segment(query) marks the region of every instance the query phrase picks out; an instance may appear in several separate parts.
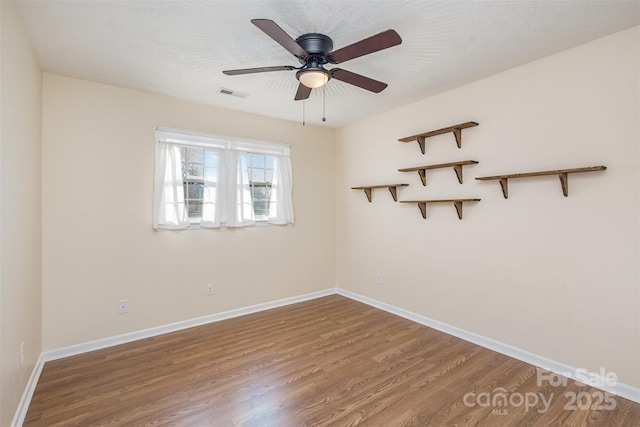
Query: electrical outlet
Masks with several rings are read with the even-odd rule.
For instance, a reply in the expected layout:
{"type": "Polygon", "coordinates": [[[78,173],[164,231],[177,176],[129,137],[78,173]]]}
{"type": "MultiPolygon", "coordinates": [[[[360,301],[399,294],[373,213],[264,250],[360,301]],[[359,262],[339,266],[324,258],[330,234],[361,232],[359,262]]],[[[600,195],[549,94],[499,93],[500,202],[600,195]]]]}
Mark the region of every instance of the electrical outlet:
{"type": "Polygon", "coordinates": [[[122,300],[118,301],[118,314],[124,314],[128,313],[128,300],[122,300]]]}
{"type": "Polygon", "coordinates": [[[381,285],[382,283],[382,278],[381,273],[377,273],[376,276],[376,284],[381,285]]]}
{"type": "Polygon", "coordinates": [[[25,343],[23,342],[21,342],[20,347],[20,366],[23,366],[25,358],[24,347],[25,343]]]}
{"type": "Polygon", "coordinates": [[[206,294],[208,295],[212,295],[214,292],[214,285],[212,284],[207,284],[206,290],[206,294]]]}

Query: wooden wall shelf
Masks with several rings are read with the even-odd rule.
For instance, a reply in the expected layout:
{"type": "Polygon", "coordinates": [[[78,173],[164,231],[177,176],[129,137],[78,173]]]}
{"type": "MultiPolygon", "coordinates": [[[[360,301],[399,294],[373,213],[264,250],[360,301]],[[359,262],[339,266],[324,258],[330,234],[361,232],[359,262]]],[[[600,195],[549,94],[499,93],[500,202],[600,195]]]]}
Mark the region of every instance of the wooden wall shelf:
{"type": "Polygon", "coordinates": [[[389,184],[370,186],[352,187],[352,189],[357,190],[364,190],[366,196],[369,202],[373,201],[372,200],[372,189],[379,188],[388,188],[391,194],[394,201],[397,201],[397,187],[409,186],[409,184],[403,183],[401,184],[389,184]]]}
{"type": "Polygon", "coordinates": [[[421,166],[401,169],[397,171],[404,172],[413,172],[417,171],[421,179],[423,186],[426,186],[426,170],[453,167],[458,179],[459,183],[463,184],[462,167],[464,165],[476,164],[480,162],[472,160],[467,160],[465,161],[454,162],[432,165],[421,166]]]}
{"type": "Polygon", "coordinates": [[[415,200],[399,201],[402,203],[413,203],[417,204],[419,208],[423,218],[426,219],[426,203],[453,203],[456,209],[459,219],[462,220],[462,207],[464,202],[477,202],[482,199],[440,199],[438,200],[415,200]]]}
{"type": "Polygon", "coordinates": [[[564,196],[568,198],[568,174],[573,173],[577,173],[598,171],[607,170],[606,166],[594,166],[590,167],[586,167],[567,169],[554,170],[535,172],[531,172],[501,175],[481,177],[476,177],[475,180],[499,180],[502,190],[504,198],[508,199],[508,179],[529,177],[549,175],[558,175],[561,183],[562,191],[564,196]]]}
{"type": "Polygon", "coordinates": [[[478,126],[478,122],[467,122],[456,125],[440,129],[406,137],[398,140],[401,142],[408,142],[417,141],[421,150],[422,154],[425,154],[425,139],[434,136],[451,132],[454,134],[455,138],[458,148],[461,148],[462,140],[462,129],[478,126]]]}

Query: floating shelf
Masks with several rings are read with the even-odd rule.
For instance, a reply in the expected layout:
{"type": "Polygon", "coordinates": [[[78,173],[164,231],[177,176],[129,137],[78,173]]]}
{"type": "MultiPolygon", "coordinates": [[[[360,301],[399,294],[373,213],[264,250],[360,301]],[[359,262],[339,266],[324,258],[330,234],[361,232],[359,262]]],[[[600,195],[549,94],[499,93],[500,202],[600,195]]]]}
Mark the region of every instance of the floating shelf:
{"type": "Polygon", "coordinates": [[[370,186],[352,187],[352,189],[357,190],[364,190],[366,196],[369,202],[373,201],[372,200],[372,189],[379,188],[388,188],[391,194],[394,201],[397,201],[397,187],[409,186],[409,184],[404,183],[402,184],[389,184],[370,186]]]}
{"type": "Polygon", "coordinates": [[[413,172],[417,171],[421,179],[423,186],[426,186],[426,170],[453,167],[458,179],[459,183],[463,184],[462,167],[464,165],[476,164],[480,162],[472,160],[467,160],[465,161],[454,162],[432,165],[421,166],[401,169],[397,171],[404,172],[413,172]]]}
{"type": "Polygon", "coordinates": [[[419,208],[423,218],[426,219],[426,203],[453,203],[456,209],[459,219],[462,220],[462,207],[464,202],[477,202],[482,199],[441,199],[439,200],[415,200],[399,201],[402,203],[413,203],[417,204],[419,208]]]}
{"type": "Polygon", "coordinates": [[[481,177],[476,177],[475,180],[499,180],[505,200],[508,198],[508,179],[550,175],[558,175],[561,183],[563,195],[568,198],[568,174],[573,173],[577,173],[598,171],[607,170],[606,166],[595,166],[591,167],[586,167],[567,169],[533,172],[510,174],[481,177]]]}
{"type": "Polygon", "coordinates": [[[454,134],[455,138],[458,148],[461,148],[462,140],[462,129],[478,126],[478,122],[468,122],[448,127],[411,136],[404,138],[398,140],[401,142],[408,142],[417,141],[420,147],[422,154],[425,154],[425,139],[431,137],[451,132],[454,134]]]}

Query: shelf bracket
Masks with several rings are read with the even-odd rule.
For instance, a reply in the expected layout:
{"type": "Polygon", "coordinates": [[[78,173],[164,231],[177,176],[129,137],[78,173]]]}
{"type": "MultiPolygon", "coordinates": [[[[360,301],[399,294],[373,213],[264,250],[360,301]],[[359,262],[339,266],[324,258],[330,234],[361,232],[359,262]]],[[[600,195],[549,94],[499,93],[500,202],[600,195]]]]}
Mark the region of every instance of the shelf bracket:
{"type": "Polygon", "coordinates": [[[417,204],[419,208],[422,215],[423,219],[426,219],[427,218],[426,213],[426,202],[418,202],[417,204]]]}
{"type": "Polygon", "coordinates": [[[506,178],[500,178],[499,182],[503,193],[504,198],[507,199],[508,197],[508,179],[506,178]]]}
{"type": "Polygon", "coordinates": [[[425,137],[423,136],[419,136],[418,138],[417,136],[417,141],[421,150],[422,154],[425,154],[425,137]]]}
{"type": "Polygon", "coordinates": [[[388,188],[392,196],[393,200],[397,202],[397,187],[395,186],[389,186],[388,188]]]}
{"type": "Polygon", "coordinates": [[[462,129],[458,127],[454,127],[453,130],[454,135],[458,148],[461,148],[462,140],[462,129]]]}
{"type": "Polygon", "coordinates": [[[426,169],[418,169],[417,171],[419,175],[422,182],[423,186],[426,186],[426,169]]]}
{"type": "Polygon", "coordinates": [[[457,164],[452,166],[457,176],[459,183],[461,184],[463,183],[462,166],[463,165],[457,164]]]}
{"type": "Polygon", "coordinates": [[[561,172],[560,174],[559,172],[559,177],[561,184],[563,195],[568,198],[568,174],[565,172],[561,172]]]}
{"type": "Polygon", "coordinates": [[[372,189],[370,188],[364,188],[363,190],[366,195],[367,198],[369,202],[372,202],[372,189]]]}
{"type": "Polygon", "coordinates": [[[463,203],[460,201],[455,201],[454,203],[457,213],[459,219],[462,220],[462,207],[463,203]]]}

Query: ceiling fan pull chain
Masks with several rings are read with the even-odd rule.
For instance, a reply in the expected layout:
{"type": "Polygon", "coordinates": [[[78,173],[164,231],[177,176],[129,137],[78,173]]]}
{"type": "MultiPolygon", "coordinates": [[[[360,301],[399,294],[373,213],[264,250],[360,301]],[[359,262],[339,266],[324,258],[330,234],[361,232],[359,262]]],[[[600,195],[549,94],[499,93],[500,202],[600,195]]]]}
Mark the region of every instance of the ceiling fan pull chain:
{"type": "Polygon", "coordinates": [[[323,86],[323,114],[322,121],[325,122],[326,122],[326,86],[323,86]]]}
{"type": "Polygon", "coordinates": [[[305,124],[305,100],[303,100],[302,105],[303,114],[302,123],[304,127],[305,124]]]}

